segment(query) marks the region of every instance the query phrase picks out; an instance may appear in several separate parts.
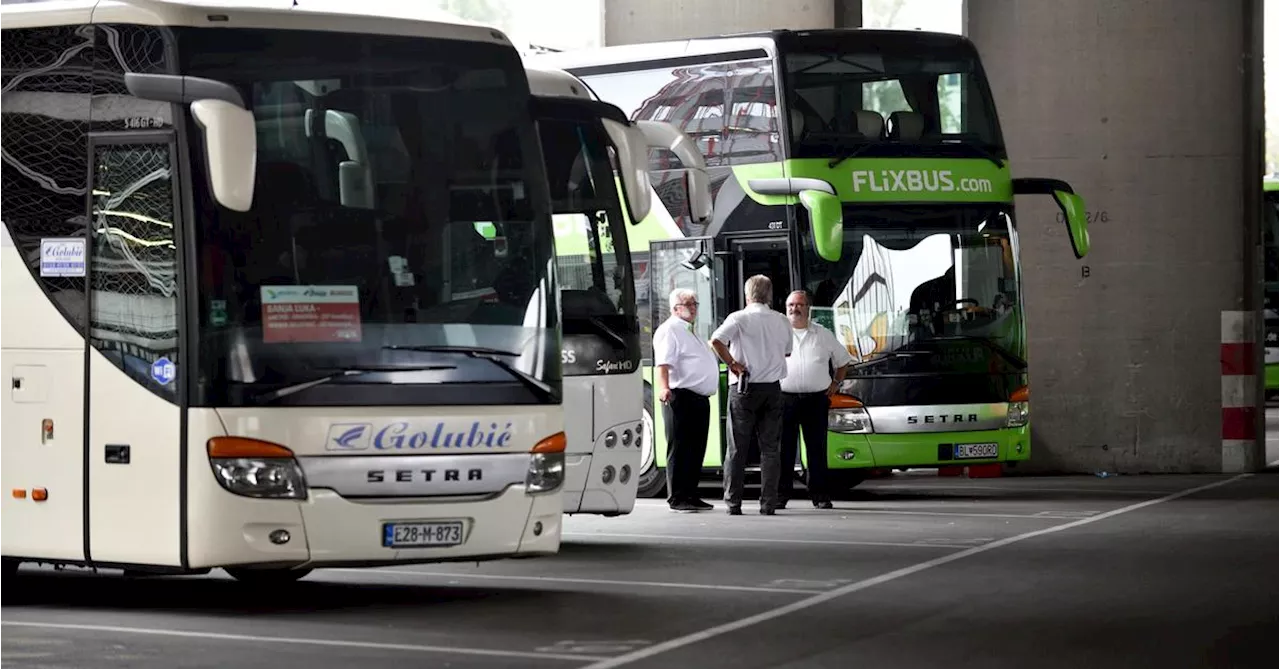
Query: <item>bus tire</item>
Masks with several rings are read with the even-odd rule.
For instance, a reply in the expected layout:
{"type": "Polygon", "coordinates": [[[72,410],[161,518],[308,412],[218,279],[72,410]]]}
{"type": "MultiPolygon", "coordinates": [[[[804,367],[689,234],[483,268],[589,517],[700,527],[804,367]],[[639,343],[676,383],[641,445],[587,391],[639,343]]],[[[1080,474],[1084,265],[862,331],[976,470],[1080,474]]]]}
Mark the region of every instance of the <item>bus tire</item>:
{"type": "Polygon", "coordinates": [[[293,569],[279,568],[268,569],[248,568],[227,567],[223,570],[229,575],[242,583],[260,585],[268,585],[290,583],[301,579],[311,573],[312,568],[293,569]]]}
{"type": "Polygon", "coordinates": [[[637,496],[641,498],[661,498],[665,496],[666,479],[664,469],[657,467],[656,462],[656,444],[654,428],[655,423],[651,410],[653,403],[653,393],[651,383],[644,382],[643,435],[641,442],[641,464],[637,482],[637,496]]]}
{"type": "Polygon", "coordinates": [[[848,492],[867,479],[868,475],[866,471],[859,469],[838,469],[832,470],[828,469],[827,483],[829,491],[832,495],[840,495],[848,492]]]}

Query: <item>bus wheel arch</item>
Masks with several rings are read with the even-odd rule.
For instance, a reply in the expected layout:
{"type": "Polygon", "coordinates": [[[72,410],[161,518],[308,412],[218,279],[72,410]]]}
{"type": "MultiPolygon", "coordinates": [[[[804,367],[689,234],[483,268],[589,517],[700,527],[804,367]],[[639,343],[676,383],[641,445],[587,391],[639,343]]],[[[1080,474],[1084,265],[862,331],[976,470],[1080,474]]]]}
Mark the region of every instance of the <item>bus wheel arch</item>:
{"type": "Polygon", "coordinates": [[[650,382],[644,381],[643,408],[643,433],[641,443],[641,461],[637,484],[637,496],[643,498],[659,498],[664,496],[666,487],[665,470],[656,465],[656,446],[655,421],[652,412],[654,404],[654,395],[650,382]]]}

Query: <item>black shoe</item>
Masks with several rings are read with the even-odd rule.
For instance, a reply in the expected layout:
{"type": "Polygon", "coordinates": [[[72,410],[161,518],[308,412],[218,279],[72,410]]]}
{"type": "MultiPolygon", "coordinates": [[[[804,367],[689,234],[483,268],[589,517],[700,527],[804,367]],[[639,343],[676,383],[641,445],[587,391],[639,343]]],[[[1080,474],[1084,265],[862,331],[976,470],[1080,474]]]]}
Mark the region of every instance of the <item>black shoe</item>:
{"type": "Polygon", "coordinates": [[[714,508],[713,504],[708,503],[700,499],[695,498],[687,500],[687,503],[693,506],[698,509],[703,510],[709,510],[714,508]]]}
{"type": "Polygon", "coordinates": [[[788,501],[786,500],[782,500],[773,508],[778,509],[785,509],[787,505],[788,501]]]}
{"type": "Polygon", "coordinates": [[[742,511],[740,506],[728,506],[727,511],[728,515],[738,516],[742,515],[742,511]]]}
{"type": "Polygon", "coordinates": [[[823,500],[821,501],[815,501],[814,504],[815,507],[821,509],[833,509],[833,505],[831,501],[827,500],[823,500]]]}
{"type": "Polygon", "coordinates": [[[775,508],[771,507],[761,507],[759,510],[760,515],[775,515],[775,508]]]}
{"type": "Polygon", "coordinates": [[[669,505],[672,511],[686,511],[691,512],[700,510],[699,507],[687,501],[679,501],[669,505]]]}

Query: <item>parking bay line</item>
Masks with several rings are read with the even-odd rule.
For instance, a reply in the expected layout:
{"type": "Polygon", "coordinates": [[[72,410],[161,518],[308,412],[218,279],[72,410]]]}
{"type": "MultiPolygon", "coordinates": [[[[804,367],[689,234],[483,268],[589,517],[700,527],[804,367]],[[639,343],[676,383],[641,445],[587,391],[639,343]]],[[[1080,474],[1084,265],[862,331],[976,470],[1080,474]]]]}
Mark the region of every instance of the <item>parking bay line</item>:
{"type": "Polygon", "coordinates": [[[611,669],[674,650],[813,607],[831,600],[975,555],[1033,538],[1059,532],[1093,523],[1119,515],[1233,483],[1252,476],[1250,472],[1130,505],[1094,516],[1005,538],[977,547],[973,547],[853,583],[745,618],[723,624],[591,664],[579,669],[611,669]]]}
{"type": "Polygon", "coordinates": [[[943,548],[958,549],[971,548],[967,545],[946,543],[920,543],[843,540],[794,539],[774,538],[695,536],[637,533],[597,532],[562,532],[562,536],[578,538],[587,537],[649,539],[702,542],[700,541],[732,543],[757,543],[815,545],[924,548],[943,548]]]}
{"type": "Polygon", "coordinates": [[[681,589],[693,589],[811,595],[821,590],[708,584],[692,584],[668,582],[636,581],[542,576],[527,576],[433,572],[397,569],[352,569],[340,568],[323,570],[329,572],[402,575],[419,577],[464,578],[487,580],[496,580],[571,583],[589,585],[615,585],[631,587],[647,587],[681,589]]]}
{"type": "Polygon", "coordinates": [[[527,659],[552,659],[577,662],[607,660],[607,656],[514,651],[472,648],[307,638],[266,636],[111,626],[0,620],[0,625],[32,628],[103,632],[202,639],[301,645],[309,645],[394,651],[422,652],[527,659]]]}

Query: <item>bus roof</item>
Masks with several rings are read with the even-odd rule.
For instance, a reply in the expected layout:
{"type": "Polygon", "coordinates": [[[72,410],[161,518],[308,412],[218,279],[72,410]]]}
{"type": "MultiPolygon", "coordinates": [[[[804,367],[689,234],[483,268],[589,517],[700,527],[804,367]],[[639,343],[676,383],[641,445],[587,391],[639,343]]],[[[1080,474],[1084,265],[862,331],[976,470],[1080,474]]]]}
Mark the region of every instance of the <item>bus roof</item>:
{"type": "Polygon", "coordinates": [[[226,28],[258,28],[336,31],[415,36],[486,42],[514,46],[501,30],[404,0],[199,0],[38,0],[30,2],[6,2],[0,6],[4,29],[97,23],[111,23],[226,28]]]}
{"type": "Polygon", "coordinates": [[[776,55],[779,43],[794,40],[838,41],[842,48],[874,47],[880,45],[918,45],[921,49],[948,48],[975,49],[967,37],[953,33],[875,28],[852,28],[847,29],[795,30],[775,30],[705,36],[678,40],[599,47],[559,52],[532,54],[526,57],[530,63],[569,70],[595,66],[603,66],[687,57],[733,54],[733,58],[752,57],[738,52],[764,50],[757,57],[772,57],[776,55]]]}

